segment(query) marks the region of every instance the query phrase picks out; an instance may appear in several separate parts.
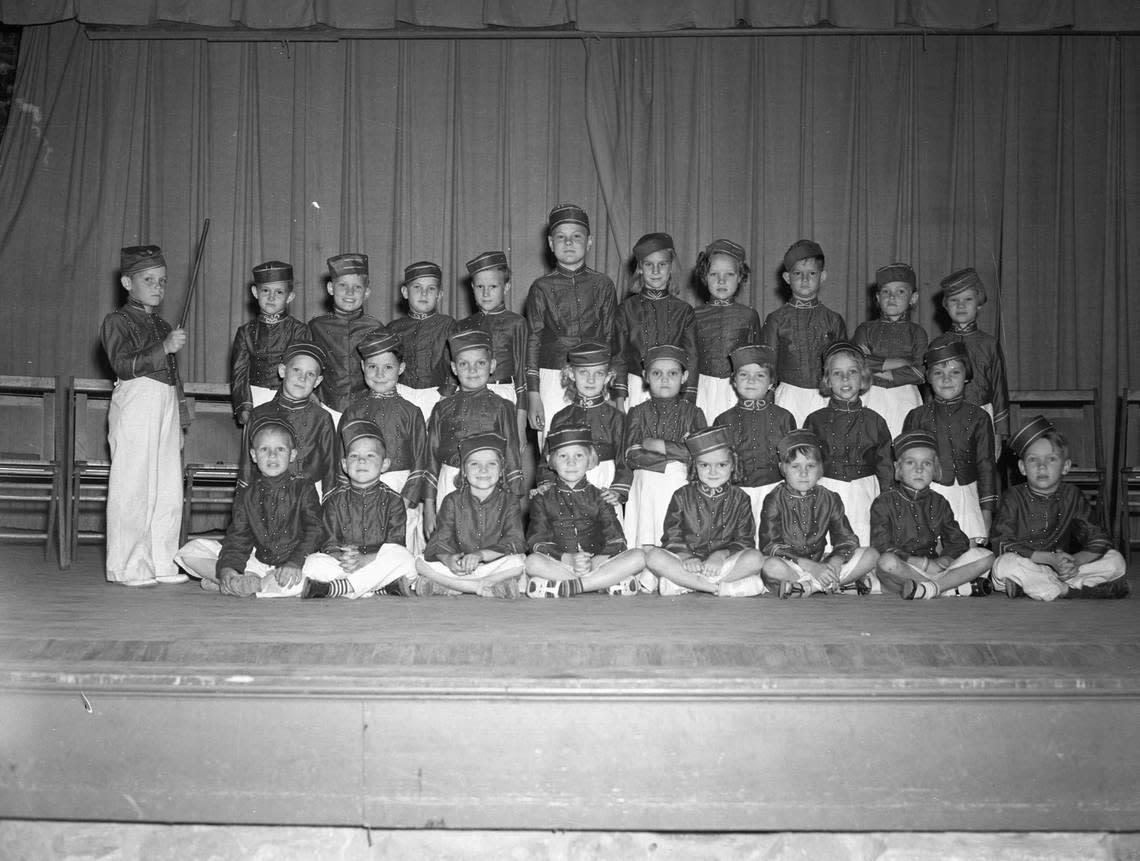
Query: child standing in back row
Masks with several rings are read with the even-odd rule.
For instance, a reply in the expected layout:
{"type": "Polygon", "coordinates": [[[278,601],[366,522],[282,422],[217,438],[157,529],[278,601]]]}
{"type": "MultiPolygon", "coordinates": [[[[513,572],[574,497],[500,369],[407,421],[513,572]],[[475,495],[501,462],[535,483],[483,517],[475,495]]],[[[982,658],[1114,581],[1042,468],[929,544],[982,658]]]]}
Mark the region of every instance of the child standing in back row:
{"type": "Polygon", "coordinates": [[[551,418],[566,404],[561,379],[568,349],[581,341],[596,341],[612,347],[617,306],[615,286],[609,277],[586,267],[585,256],[592,244],[589,219],[583,208],[573,204],[558,204],[550,211],[548,245],[556,261],[555,271],[539,278],[532,284],[526,300],[525,314],[529,327],[526,366],[528,415],[531,427],[537,431],[540,448],[551,418]]]}
{"type": "Polygon", "coordinates": [[[871,388],[862,396],[865,406],[883,416],[891,436],[898,436],[908,412],[922,403],[918,387],[923,381],[922,358],[928,343],[928,336],[923,328],[910,320],[910,314],[917,302],[917,279],[914,271],[907,263],[893,263],[876,271],[876,301],[880,311],[880,319],[860,323],[852,340],[868,357],[868,363],[872,373],[871,388]]]}
{"type": "Polygon", "coordinates": [[[253,281],[251,292],[259,307],[258,318],[240,326],[235,336],[231,352],[231,400],[235,420],[239,426],[245,426],[253,408],[270,400],[280,385],[278,367],[286,350],[294,343],[313,341],[308,326],[289,315],[289,306],[294,298],[293,269],[289,264],[274,260],[259,264],[252,269],[253,281]]]}
{"type": "Polygon", "coordinates": [[[818,384],[823,353],[832,342],[847,340],[847,328],[842,316],[823,305],[818,298],[820,288],[827,278],[823,249],[812,240],[802,239],[792,245],[785,254],[783,279],[791,290],[791,301],[769,314],[761,329],[760,342],[775,348],[781,383],[776,392],[775,403],[789,410],[800,425],[811,412],[826,405],[826,399],[819,393],[818,384]]]}
{"type": "Polygon", "coordinates": [[[676,295],[678,288],[673,277],[676,254],[672,239],[668,234],[658,232],[641,236],[633,250],[637,265],[633,283],[634,294],[625,299],[619,307],[615,329],[615,380],[612,388],[619,408],[631,409],[650,397],[640,373],[646,351],[656,346],[667,344],[681,348],[687,355],[686,366],[693,370],[682,390],[682,397],[695,403],[697,392],[697,350],[695,316],[691,306],[676,295]]]}
{"type": "Polygon", "coordinates": [[[760,321],[755,309],[736,302],[737,293],[749,279],[750,269],[745,260],[745,248],[729,239],[716,239],[698,255],[694,276],[708,291],[709,299],[695,310],[699,378],[696,404],[709,419],[733,408],[736,401],[732,380],[733,372],[729,357],[736,348],[759,343],[760,321]]]}
{"type": "Polygon", "coordinates": [[[404,368],[397,388],[402,397],[419,407],[426,421],[441,398],[454,390],[454,382],[450,374],[447,339],[459,329],[456,319],[438,311],[442,279],[442,271],[438,265],[429,261],[420,261],[406,267],[400,292],[408,304],[409,316],[393,320],[388,329],[401,340],[404,360],[404,368]]]}
{"type": "Polygon", "coordinates": [[[180,583],[186,580],[171,560],[178,546],[182,511],[182,497],[180,404],[183,400],[175,355],[186,345],[187,336],[183,328],[174,329],[156,313],[167,288],[166,262],[158,245],[123,247],[120,257],[120,283],[129,295],[126,304],[103,319],[100,338],[116,379],[108,415],[108,439],[111,457],[107,494],[106,580],[126,586],[151,586],[160,583],[180,583]]]}

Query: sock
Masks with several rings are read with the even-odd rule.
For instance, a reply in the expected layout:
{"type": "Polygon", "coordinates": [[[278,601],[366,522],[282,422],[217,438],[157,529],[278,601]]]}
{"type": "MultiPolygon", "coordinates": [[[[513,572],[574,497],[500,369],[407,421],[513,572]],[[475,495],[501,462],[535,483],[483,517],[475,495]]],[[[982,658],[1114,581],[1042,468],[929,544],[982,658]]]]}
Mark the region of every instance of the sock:
{"type": "Polygon", "coordinates": [[[353,591],[351,585],[347,579],[343,578],[339,578],[328,582],[329,592],[327,597],[342,597],[353,591]]]}
{"type": "Polygon", "coordinates": [[[566,580],[560,581],[558,585],[558,593],[560,597],[570,597],[584,593],[582,583],[580,578],[573,578],[566,580]]]}

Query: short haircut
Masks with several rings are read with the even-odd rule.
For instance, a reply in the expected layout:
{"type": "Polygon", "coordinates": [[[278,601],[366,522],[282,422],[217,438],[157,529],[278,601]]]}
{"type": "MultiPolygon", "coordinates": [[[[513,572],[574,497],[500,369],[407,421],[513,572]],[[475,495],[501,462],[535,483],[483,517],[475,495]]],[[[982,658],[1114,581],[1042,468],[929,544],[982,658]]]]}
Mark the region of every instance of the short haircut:
{"type": "Polygon", "coordinates": [[[375,435],[370,434],[366,435],[361,435],[354,438],[344,447],[345,455],[358,443],[362,441],[369,441],[378,444],[383,456],[387,456],[387,446],[383,438],[375,435]]]}
{"type": "MultiPolygon", "coordinates": [[[[1044,431],[1038,439],[1045,439],[1050,441],[1054,448],[1061,456],[1065,460],[1069,459],[1070,455],[1070,444],[1068,438],[1062,433],[1055,429],[1044,431]]],[[[1021,457],[1020,460],[1024,461],[1024,457],[1021,457]]]]}
{"type": "MultiPolygon", "coordinates": [[[[775,386],[778,382],[775,362],[771,360],[765,360],[758,362],[752,362],[748,364],[757,364],[769,373],[771,385],[775,386]]],[[[731,377],[735,378],[736,374],[744,367],[748,367],[745,365],[733,371],[731,377]]]]}
{"type": "MultiPolygon", "coordinates": [[[[487,271],[500,272],[503,276],[503,282],[504,286],[511,281],[511,270],[509,265],[498,265],[482,269],[475,273],[476,275],[480,272],[487,271]]],[[[474,275],[468,277],[473,287],[474,283],[474,275]]]]}
{"type": "Polygon", "coordinates": [[[494,359],[494,351],[492,346],[477,345],[464,348],[457,354],[452,357],[452,361],[458,363],[459,357],[468,353],[481,352],[485,354],[488,359],[494,359]]]}
{"type": "Polygon", "coordinates": [[[820,447],[816,445],[807,443],[801,443],[790,448],[780,457],[780,462],[784,464],[789,464],[793,462],[795,458],[801,455],[809,459],[813,459],[818,463],[823,464],[824,460],[820,447]]]}
{"type": "Polygon", "coordinates": [[[255,449],[259,439],[267,434],[272,433],[279,434],[287,440],[291,449],[297,449],[297,444],[294,437],[286,428],[275,422],[272,422],[256,429],[250,438],[250,447],[255,449]]]}
{"type": "Polygon", "coordinates": [[[837,349],[824,359],[818,390],[823,397],[831,397],[831,387],[828,380],[829,369],[832,358],[839,355],[846,355],[852,357],[859,366],[861,375],[860,386],[860,395],[864,394],[870,390],[872,386],[873,376],[865,354],[859,349],[837,349]]]}

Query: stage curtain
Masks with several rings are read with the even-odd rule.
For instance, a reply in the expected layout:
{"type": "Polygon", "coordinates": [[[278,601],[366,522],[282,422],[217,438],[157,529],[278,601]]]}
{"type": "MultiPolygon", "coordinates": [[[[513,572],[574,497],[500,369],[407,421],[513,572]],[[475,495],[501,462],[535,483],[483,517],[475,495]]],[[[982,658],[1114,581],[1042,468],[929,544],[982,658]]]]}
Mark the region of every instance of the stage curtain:
{"type": "Polygon", "coordinates": [[[7,312],[0,364],[5,373],[104,373],[97,337],[99,320],[123,299],[114,274],[120,245],[154,241],[167,249],[171,280],[165,314],[176,318],[202,218],[213,223],[183,365],[188,379],[224,382],[232,331],[251,314],[250,267],[271,257],[293,262],[298,280],[294,314],[305,319],[325,310],[324,258],[342,251],[364,251],[372,257],[372,312],[386,321],[399,312],[396,285],[405,264],[424,258],[440,261],[447,276],[443,310],[462,317],[471,311],[462,263],[484,249],[506,248],[516,271],[510,305],[521,308],[528,285],[549,266],[543,230],[549,206],[563,200],[582,202],[594,217],[592,264],[627,283],[629,247],[643,231],[666,230],[675,236],[687,298],[699,300],[687,276],[701,246],[721,235],[744,243],[754,274],[740,296],[765,315],[781,303],[779,265],[785,247],[802,235],[817,238],[828,255],[823,300],[844,314],[851,330],[871,313],[870,288],[875,267],[900,258],[914,263],[921,281],[917,320],[936,334],[938,280],[957,267],[975,265],[991,294],[980,325],[1002,334],[1014,388],[1118,386],[1140,380],[1140,310],[1128,283],[1139,271],[1140,38],[1099,36],[806,36],[759,38],[359,41],[295,44],[88,40],[74,21],[25,31],[11,121],[0,147],[0,292],[7,312]]]}

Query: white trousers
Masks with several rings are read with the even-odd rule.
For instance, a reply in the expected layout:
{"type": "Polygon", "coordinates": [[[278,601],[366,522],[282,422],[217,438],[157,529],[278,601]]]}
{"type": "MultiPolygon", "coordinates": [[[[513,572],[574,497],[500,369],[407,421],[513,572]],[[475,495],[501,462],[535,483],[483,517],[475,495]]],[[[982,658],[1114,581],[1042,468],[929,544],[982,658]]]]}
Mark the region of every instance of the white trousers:
{"type": "MultiPolygon", "coordinates": [[[[670,501],[675,491],[687,483],[687,465],[677,462],[669,462],[664,473],[640,469],[634,470],[630,495],[625,507],[623,526],[628,547],[637,548],[643,545],[660,546],[663,533],[663,522],[670,501]]],[[[643,591],[657,592],[657,577],[646,569],[639,578],[643,591]]]]}
{"type": "Polygon", "coordinates": [[[699,376],[696,404],[702,411],[709,425],[713,424],[718,416],[735,406],[737,402],[736,394],[731,382],[731,378],[721,378],[703,374],[699,376]]]}
{"type": "Polygon", "coordinates": [[[922,404],[919,388],[915,384],[890,388],[872,386],[870,390],[861,396],[863,405],[882,416],[888,427],[892,439],[901,434],[904,421],[909,411],[922,404]]]}
{"type": "Polygon", "coordinates": [[[1044,601],[1052,601],[1071,588],[1097,585],[1118,579],[1125,574],[1126,564],[1122,555],[1116,550],[1109,550],[1102,558],[1082,565],[1073,575],[1064,578],[1048,566],[1036,563],[1015,553],[1003,553],[995,560],[991,575],[996,590],[1004,590],[1006,581],[1011,581],[1019,585],[1028,597],[1044,601]]]}
{"type": "Polygon", "coordinates": [[[402,576],[411,581],[417,577],[413,555],[404,547],[398,544],[388,543],[380,547],[374,560],[350,573],[345,573],[336,558],[321,551],[308,556],[302,569],[305,577],[319,581],[328,582],[338,579],[347,579],[353,590],[345,597],[358,598],[370,595],[402,576]]]}
{"type": "MultiPolygon", "coordinates": [[[[428,566],[441,575],[462,578],[481,578],[508,571],[512,568],[517,568],[520,577],[524,574],[525,566],[525,557],[521,554],[508,554],[489,562],[482,563],[470,574],[457,574],[449,568],[442,562],[421,560],[428,566]]],[[[448,589],[446,594],[459,595],[458,591],[448,589]]]]}
{"type": "Polygon", "coordinates": [[[861,545],[870,545],[870,513],[871,505],[880,492],[878,480],[874,475],[862,477],[850,482],[827,477],[821,478],[819,483],[839,495],[843,503],[846,516],[861,545]]]}
{"type": "Polygon", "coordinates": [[[961,485],[956,482],[951,485],[933,484],[932,488],[947,499],[955,518],[964,534],[971,539],[984,539],[988,537],[980,506],[976,482],[965,485],[961,485]]]}
{"type": "MultiPolygon", "coordinates": [[[[175,562],[193,576],[217,584],[216,566],[222,546],[216,539],[196,538],[190,540],[178,550],[174,557],[175,562]]],[[[292,587],[284,588],[278,585],[274,577],[275,567],[267,565],[259,560],[252,552],[245,563],[242,573],[259,577],[262,583],[255,597],[299,597],[302,585],[301,580],[292,587]]]]}
{"type": "Polygon", "coordinates": [[[181,432],[176,388],[146,377],[115,382],[108,413],[108,439],[111,457],[106,506],[106,579],[112,582],[136,582],[179,576],[173,557],[178,548],[182,514],[181,432]]]}
{"type": "MultiPolygon", "coordinates": [[[[745,551],[741,550],[729,556],[722,564],[719,570],[713,576],[698,575],[712,583],[719,583],[727,578],[733,571],[745,551]]],[[[659,594],[666,597],[676,596],[689,593],[693,590],[674,583],[666,577],[658,578],[659,594]]],[[[756,594],[763,594],[768,591],[765,586],[756,594]]],[[[677,558],[671,551],[665,551],[677,558]]]]}
{"type": "MultiPolygon", "coordinates": [[[[405,508],[406,516],[406,547],[413,556],[422,554],[425,544],[425,539],[423,535],[421,510],[417,507],[405,508]]],[[[381,481],[397,493],[402,493],[410,474],[409,470],[388,471],[381,475],[381,481]]]]}
{"type": "Polygon", "coordinates": [[[777,405],[783,407],[792,413],[797,427],[802,427],[809,414],[828,405],[828,399],[821,395],[817,388],[803,388],[784,382],[777,387],[773,401],[777,405]]]}
{"type": "Polygon", "coordinates": [[[561,381],[561,370],[539,368],[539,396],[544,410],[544,425],[542,430],[537,433],[539,450],[543,449],[547,431],[555,415],[569,403],[561,381]]]}

